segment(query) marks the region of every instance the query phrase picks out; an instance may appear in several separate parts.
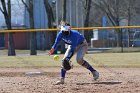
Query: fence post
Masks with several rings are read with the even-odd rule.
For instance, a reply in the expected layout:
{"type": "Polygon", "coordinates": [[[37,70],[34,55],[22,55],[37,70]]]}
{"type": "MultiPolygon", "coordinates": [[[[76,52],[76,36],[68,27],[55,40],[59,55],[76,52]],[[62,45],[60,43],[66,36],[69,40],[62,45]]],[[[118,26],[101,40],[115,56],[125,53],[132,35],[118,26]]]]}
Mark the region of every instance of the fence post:
{"type": "Polygon", "coordinates": [[[123,53],[123,31],[121,27],[121,53],[123,53]]]}

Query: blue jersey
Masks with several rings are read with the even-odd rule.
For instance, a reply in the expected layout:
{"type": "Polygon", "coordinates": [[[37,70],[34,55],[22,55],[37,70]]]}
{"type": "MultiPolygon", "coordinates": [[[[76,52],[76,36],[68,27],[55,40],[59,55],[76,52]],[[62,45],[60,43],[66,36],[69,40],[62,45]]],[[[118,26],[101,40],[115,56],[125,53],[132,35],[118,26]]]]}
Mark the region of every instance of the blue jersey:
{"type": "Polygon", "coordinates": [[[67,44],[72,46],[69,47],[71,47],[71,51],[74,51],[76,47],[77,46],[83,42],[85,38],[84,37],[84,36],[77,31],[73,30],[71,30],[70,33],[71,34],[67,36],[63,35],[62,31],[60,31],[57,35],[54,45],[51,47],[54,48],[56,51],[58,43],[62,40],[67,44]]]}

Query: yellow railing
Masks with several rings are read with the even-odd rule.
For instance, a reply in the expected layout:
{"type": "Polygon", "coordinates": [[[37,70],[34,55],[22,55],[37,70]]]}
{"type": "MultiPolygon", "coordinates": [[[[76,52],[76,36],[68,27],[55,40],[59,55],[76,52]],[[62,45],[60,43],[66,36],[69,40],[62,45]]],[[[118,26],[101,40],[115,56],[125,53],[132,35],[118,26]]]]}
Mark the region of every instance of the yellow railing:
{"type": "MultiPolygon", "coordinates": [[[[111,26],[109,27],[88,27],[74,28],[71,29],[75,30],[88,30],[101,29],[117,29],[126,28],[124,29],[133,28],[140,28],[140,26],[111,26]]],[[[21,30],[15,29],[17,30],[0,30],[0,33],[4,33],[15,32],[40,32],[53,31],[57,31],[61,29],[25,29],[21,30]]]]}

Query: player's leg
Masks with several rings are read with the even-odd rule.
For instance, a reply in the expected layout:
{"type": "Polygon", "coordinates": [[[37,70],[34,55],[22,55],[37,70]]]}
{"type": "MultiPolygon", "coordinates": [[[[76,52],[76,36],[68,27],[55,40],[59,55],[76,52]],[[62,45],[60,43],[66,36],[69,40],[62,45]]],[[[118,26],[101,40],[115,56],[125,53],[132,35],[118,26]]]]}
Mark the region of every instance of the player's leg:
{"type": "Polygon", "coordinates": [[[66,51],[64,56],[62,60],[62,64],[60,73],[61,75],[60,74],[61,78],[59,81],[58,80],[56,84],[64,84],[65,77],[66,71],[70,69],[72,67],[69,67],[69,64],[68,66],[67,63],[70,64],[68,63],[70,59],[73,55],[73,53],[71,53],[70,49],[71,50],[69,45],[68,48],[68,49],[66,51]],[[67,65],[68,67],[66,67],[67,65]],[[65,65],[66,63],[66,66],[65,65]]]}
{"type": "Polygon", "coordinates": [[[79,46],[77,50],[77,55],[76,59],[78,63],[79,64],[84,67],[88,69],[88,70],[92,72],[93,75],[95,80],[98,79],[99,75],[99,74],[87,61],[83,59],[84,56],[87,50],[87,44],[86,43],[84,44],[79,46]]]}
{"type": "Polygon", "coordinates": [[[61,76],[60,80],[55,83],[57,84],[55,85],[64,84],[65,76],[66,72],[62,67],[60,72],[61,76]]]}

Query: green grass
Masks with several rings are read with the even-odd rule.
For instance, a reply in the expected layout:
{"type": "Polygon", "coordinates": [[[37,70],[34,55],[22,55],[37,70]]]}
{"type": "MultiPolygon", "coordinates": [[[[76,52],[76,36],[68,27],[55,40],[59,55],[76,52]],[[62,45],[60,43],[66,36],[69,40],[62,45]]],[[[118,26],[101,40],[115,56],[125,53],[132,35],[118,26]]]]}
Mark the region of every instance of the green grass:
{"type": "Polygon", "coordinates": [[[53,60],[53,56],[49,56],[47,55],[45,56],[19,56],[21,57],[17,56],[0,56],[0,60],[1,58],[0,63],[0,67],[39,67],[54,66],[59,66],[60,62],[54,62],[53,60]]]}
{"type": "Polygon", "coordinates": [[[95,54],[91,55],[93,54],[86,55],[86,58],[90,61],[91,61],[97,66],[102,66],[106,65],[104,66],[117,67],[140,67],[140,53],[136,52],[138,53],[103,53],[95,54]]]}
{"type": "MultiPolygon", "coordinates": [[[[85,55],[85,59],[91,64],[95,66],[101,67],[105,66],[116,67],[140,67],[140,53],[138,52],[134,52],[136,53],[103,53],[87,54],[85,55]]],[[[26,55],[22,56],[18,57],[20,56],[8,56],[4,55],[6,56],[1,55],[0,58],[0,67],[44,67],[51,66],[55,67],[57,66],[61,66],[61,61],[60,59],[58,62],[53,61],[53,56],[44,55],[36,56],[30,56],[26,55]]],[[[80,66],[76,63],[75,59],[75,55],[72,59],[72,61],[74,64],[74,66],[80,66]]],[[[62,59],[63,57],[63,55],[60,55],[61,60],[62,59]]]]}

